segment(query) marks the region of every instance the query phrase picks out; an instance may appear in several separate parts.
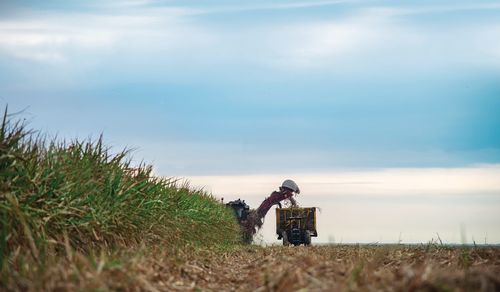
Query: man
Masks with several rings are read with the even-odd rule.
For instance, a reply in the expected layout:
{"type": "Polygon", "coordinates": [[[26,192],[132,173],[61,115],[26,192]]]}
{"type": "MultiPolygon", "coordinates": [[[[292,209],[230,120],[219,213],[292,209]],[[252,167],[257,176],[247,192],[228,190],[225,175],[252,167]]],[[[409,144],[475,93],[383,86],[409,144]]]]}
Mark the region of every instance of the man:
{"type": "Polygon", "coordinates": [[[294,198],[293,199],[294,194],[300,194],[300,190],[297,184],[293,180],[287,179],[282,184],[278,191],[274,191],[270,196],[263,201],[257,210],[257,214],[259,215],[259,218],[264,218],[267,213],[272,206],[276,204],[281,208],[281,201],[288,199],[291,203],[293,207],[297,207],[297,203],[294,198]]]}
{"type": "Polygon", "coordinates": [[[246,242],[251,242],[254,234],[256,233],[257,229],[260,229],[263,224],[263,220],[269,210],[272,206],[277,204],[281,209],[281,201],[288,199],[291,203],[293,207],[298,207],[297,203],[293,197],[295,194],[299,194],[300,190],[297,184],[293,180],[287,179],[282,184],[278,191],[274,191],[268,198],[266,198],[256,210],[251,210],[248,215],[248,219],[241,223],[244,227],[244,238],[246,242]]]}

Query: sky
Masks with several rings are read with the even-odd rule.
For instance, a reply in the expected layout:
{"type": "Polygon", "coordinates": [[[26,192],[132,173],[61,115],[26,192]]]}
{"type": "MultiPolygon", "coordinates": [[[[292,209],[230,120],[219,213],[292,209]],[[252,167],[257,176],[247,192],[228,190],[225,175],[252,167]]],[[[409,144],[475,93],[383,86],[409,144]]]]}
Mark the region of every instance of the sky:
{"type": "MultiPolygon", "coordinates": [[[[372,242],[398,240],[402,232],[411,242],[428,241],[442,230],[400,219],[405,214],[412,214],[412,222],[447,221],[441,232],[447,242],[459,242],[465,227],[477,238],[490,238],[490,242],[500,242],[500,187],[495,178],[500,177],[500,3],[496,1],[380,1],[373,0],[301,1],[140,0],[120,1],[0,1],[0,104],[28,121],[32,127],[50,136],[68,139],[96,138],[103,132],[105,141],[116,149],[133,148],[135,160],[152,163],[158,176],[189,178],[192,184],[229,199],[246,196],[254,207],[286,178],[293,178],[303,189],[300,199],[304,204],[322,206],[320,241],[372,242]],[[381,219],[374,229],[365,225],[373,209],[381,219]],[[347,216],[352,224],[341,224],[347,216]],[[388,216],[395,207],[400,213],[388,216]],[[452,214],[445,221],[442,214],[452,214]]],[[[272,215],[268,215],[263,233],[264,242],[273,242],[272,215]]]]}

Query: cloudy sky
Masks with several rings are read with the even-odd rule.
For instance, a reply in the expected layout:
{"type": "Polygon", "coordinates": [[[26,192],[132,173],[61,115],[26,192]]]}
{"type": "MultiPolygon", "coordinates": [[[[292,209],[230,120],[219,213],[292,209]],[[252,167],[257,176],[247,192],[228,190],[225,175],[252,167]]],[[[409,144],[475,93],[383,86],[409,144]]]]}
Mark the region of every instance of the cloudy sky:
{"type": "MultiPolygon", "coordinates": [[[[481,224],[463,217],[450,219],[450,234],[456,234],[459,225],[483,226],[477,237],[488,234],[500,243],[500,234],[495,231],[500,223],[500,186],[493,177],[499,174],[500,152],[500,5],[497,1],[372,1],[365,0],[311,1],[136,0],[123,1],[0,1],[0,102],[30,121],[31,126],[53,136],[88,138],[104,133],[105,141],[116,148],[136,147],[135,158],[153,163],[159,175],[188,177],[194,183],[222,196],[253,196],[256,204],[287,176],[294,179],[318,201],[305,201],[315,205],[339,206],[343,195],[352,194],[351,213],[375,206],[365,195],[450,196],[441,203],[461,201],[451,196],[469,194],[463,205],[474,209],[465,212],[482,210],[474,204],[489,208],[481,224]]],[[[366,233],[366,237],[346,236],[351,241],[378,241],[381,237],[366,233]]],[[[427,233],[415,237],[414,241],[429,239],[436,231],[424,229],[427,233]]],[[[390,229],[396,239],[404,226],[390,229]]],[[[414,200],[406,199],[406,208],[415,207],[414,200]]],[[[433,216],[450,210],[438,209],[433,216]]]]}

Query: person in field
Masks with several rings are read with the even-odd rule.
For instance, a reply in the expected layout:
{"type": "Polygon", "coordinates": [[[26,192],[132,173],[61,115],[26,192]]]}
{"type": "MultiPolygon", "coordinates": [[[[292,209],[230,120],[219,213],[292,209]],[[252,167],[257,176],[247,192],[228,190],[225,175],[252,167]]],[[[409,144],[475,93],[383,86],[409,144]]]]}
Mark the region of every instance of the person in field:
{"type": "Polygon", "coordinates": [[[298,207],[297,203],[293,196],[299,194],[300,194],[300,190],[297,184],[293,180],[287,179],[282,184],[278,191],[272,192],[270,196],[264,200],[261,204],[257,209],[257,212],[260,218],[264,218],[269,210],[273,205],[278,205],[281,209],[281,201],[288,200],[291,204],[292,207],[298,207]]]}
{"type": "Polygon", "coordinates": [[[282,184],[278,191],[272,192],[270,196],[265,199],[258,208],[254,210],[250,210],[247,218],[248,219],[240,223],[244,226],[245,235],[245,239],[250,242],[257,230],[261,228],[263,224],[263,220],[267,213],[273,205],[278,205],[281,209],[281,202],[288,200],[292,207],[299,207],[295,199],[294,200],[294,195],[300,194],[300,190],[297,184],[293,180],[287,179],[282,184]]]}

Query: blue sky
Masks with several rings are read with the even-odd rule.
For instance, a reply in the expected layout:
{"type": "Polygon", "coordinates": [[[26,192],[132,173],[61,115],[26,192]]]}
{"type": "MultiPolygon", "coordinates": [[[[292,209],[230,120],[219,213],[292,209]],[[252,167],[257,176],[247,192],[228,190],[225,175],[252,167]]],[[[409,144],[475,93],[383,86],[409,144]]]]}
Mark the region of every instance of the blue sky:
{"type": "MultiPolygon", "coordinates": [[[[319,206],[323,211],[318,216],[319,242],[427,242],[439,233],[444,242],[460,243],[463,236],[469,242],[500,243],[500,197],[500,3],[496,1],[372,1],[365,0],[223,1],[164,1],[146,0],[102,1],[0,1],[0,105],[8,104],[11,112],[23,111],[18,117],[27,119],[33,128],[49,135],[67,139],[97,137],[103,132],[106,143],[118,151],[124,147],[135,148],[135,160],[153,163],[156,174],[187,178],[194,187],[200,187],[228,200],[243,198],[254,208],[285,178],[295,179],[303,191],[297,200],[304,206],[319,206]]],[[[261,233],[265,242],[276,242],[273,220],[268,218],[261,233]]]]}
{"type": "Polygon", "coordinates": [[[0,6],[0,101],[13,111],[26,110],[22,115],[43,132],[67,138],[97,137],[103,131],[106,141],[118,149],[126,146],[137,148],[136,157],[154,163],[157,172],[167,176],[329,171],[337,169],[455,167],[500,163],[500,4],[496,1],[139,1],[1,1],[0,6]]]}

